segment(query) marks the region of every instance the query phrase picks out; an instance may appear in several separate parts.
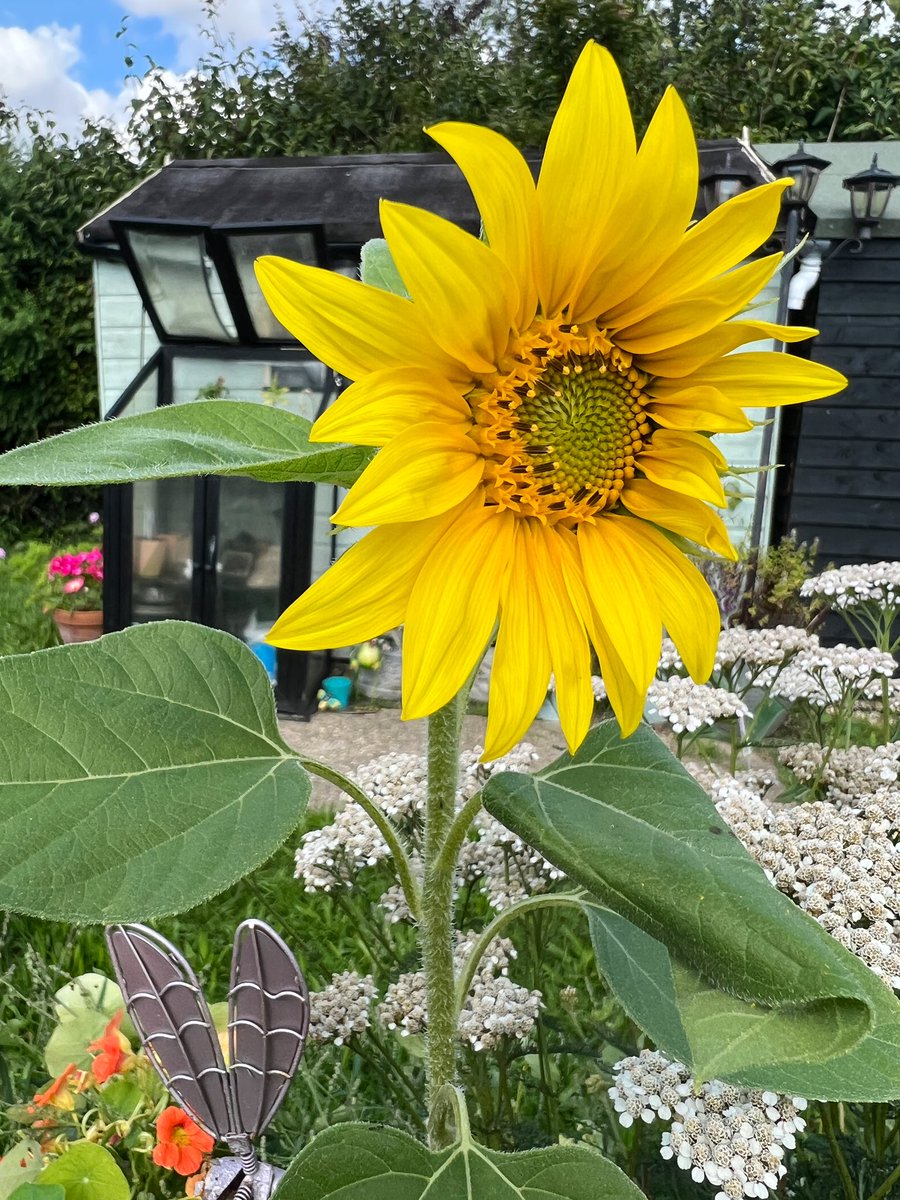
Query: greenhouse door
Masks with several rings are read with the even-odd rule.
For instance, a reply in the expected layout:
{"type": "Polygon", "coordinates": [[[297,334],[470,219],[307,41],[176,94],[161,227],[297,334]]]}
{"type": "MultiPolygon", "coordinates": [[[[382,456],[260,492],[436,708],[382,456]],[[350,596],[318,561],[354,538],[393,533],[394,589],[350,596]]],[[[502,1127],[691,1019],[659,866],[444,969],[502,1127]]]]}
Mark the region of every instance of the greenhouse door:
{"type": "Polygon", "coordinates": [[[106,602],[107,630],[163,619],[188,620],[222,629],[246,643],[261,660],[275,686],[280,710],[294,713],[312,711],[315,689],[326,668],[323,656],[275,650],[264,643],[265,634],[280,613],[310,582],[313,486],[300,484],[269,484],[237,476],[148,481],[109,490],[108,533],[119,538],[119,562],[132,564],[106,602]]]}

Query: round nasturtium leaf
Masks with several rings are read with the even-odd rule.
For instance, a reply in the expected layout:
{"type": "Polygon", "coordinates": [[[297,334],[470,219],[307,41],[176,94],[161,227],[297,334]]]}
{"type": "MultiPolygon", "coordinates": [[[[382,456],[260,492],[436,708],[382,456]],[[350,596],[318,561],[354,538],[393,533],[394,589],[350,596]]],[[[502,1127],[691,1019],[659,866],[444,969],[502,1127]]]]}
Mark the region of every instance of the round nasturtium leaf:
{"type": "Polygon", "coordinates": [[[40,1184],[57,1184],[61,1186],[66,1200],[130,1200],[130,1187],[123,1173],[110,1153],[102,1147],[93,1143],[84,1142],[74,1144],[62,1156],[45,1167],[36,1180],[40,1184]]]}

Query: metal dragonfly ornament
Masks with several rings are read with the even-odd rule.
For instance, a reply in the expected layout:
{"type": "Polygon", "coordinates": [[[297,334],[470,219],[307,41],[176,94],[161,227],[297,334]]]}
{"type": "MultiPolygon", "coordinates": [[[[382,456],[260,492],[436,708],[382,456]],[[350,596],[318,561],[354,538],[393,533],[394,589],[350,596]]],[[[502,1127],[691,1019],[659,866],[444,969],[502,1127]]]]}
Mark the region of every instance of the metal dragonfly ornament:
{"type": "Polygon", "coordinates": [[[206,999],[191,965],[165,937],[142,925],[119,925],[107,929],[107,945],[129,1014],[149,1058],[165,1085],[192,1119],[228,1146],[232,1156],[213,1160],[197,1194],[205,1200],[269,1200],[284,1172],[259,1160],[254,1144],[278,1110],[300,1061],[309,1025],[309,996],[304,976],[287,945],[266,923],[249,919],[240,925],[235,934],[228,1001],[228,1061],[227,1066],[206,999]]]}

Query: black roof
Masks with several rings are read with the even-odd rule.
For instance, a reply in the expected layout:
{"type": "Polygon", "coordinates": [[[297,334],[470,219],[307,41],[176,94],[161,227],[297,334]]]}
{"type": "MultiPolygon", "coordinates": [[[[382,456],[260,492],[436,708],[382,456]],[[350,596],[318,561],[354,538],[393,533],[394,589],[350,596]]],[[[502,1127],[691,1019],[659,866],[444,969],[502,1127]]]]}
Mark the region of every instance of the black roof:
{"type": "MultiPolygon", "coordinates": [[[[360,155],[327,157],[173,160],[83,226],[77,236],[88,253],[107,253],[115,249],[116,240],[111,221],[164,220],[186,224],[248,226],[302,222],[322,224],[328,244],[356,246],[379,234],[378,203],[381,197],[411,203],[438,213],[476,232],[479,220],[472,196],[460,171],[443,151],[431,153],[360,155]]],[[[699,142],[701,177],[720,169],[737,170],[760,184],[773,176],[752,149],[736,139],[699,142]]],[[[536,174],[541,153],[533,150],[525,155],[536,174]]]]}

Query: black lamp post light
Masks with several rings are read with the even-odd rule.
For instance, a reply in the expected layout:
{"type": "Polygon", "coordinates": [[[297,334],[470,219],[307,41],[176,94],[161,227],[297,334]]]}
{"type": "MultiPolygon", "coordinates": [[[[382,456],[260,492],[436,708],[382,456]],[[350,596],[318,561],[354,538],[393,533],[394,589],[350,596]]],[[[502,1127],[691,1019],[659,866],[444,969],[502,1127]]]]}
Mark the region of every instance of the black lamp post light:
{"type": "Polygon", "coordinates": [[[851,213],[856,226],[857,239],[863,241],[871,239],[873,231],[883,219],[893,190],[900,182],[900,176],[878,165],[878,157],[875,153],[870,167],[844,179],[843,187],[850,192],[851,213]]]}
{"type": "Polygon", "coordinates": [[[804,141],[802,139],[793,153],[771,165],[778,179],[790,178],[794,181],[783,193],[782,203],[788,206],[807,207],[811,200],[822,172],[831,165],[829,161],[806,152],[804,141]]]}

